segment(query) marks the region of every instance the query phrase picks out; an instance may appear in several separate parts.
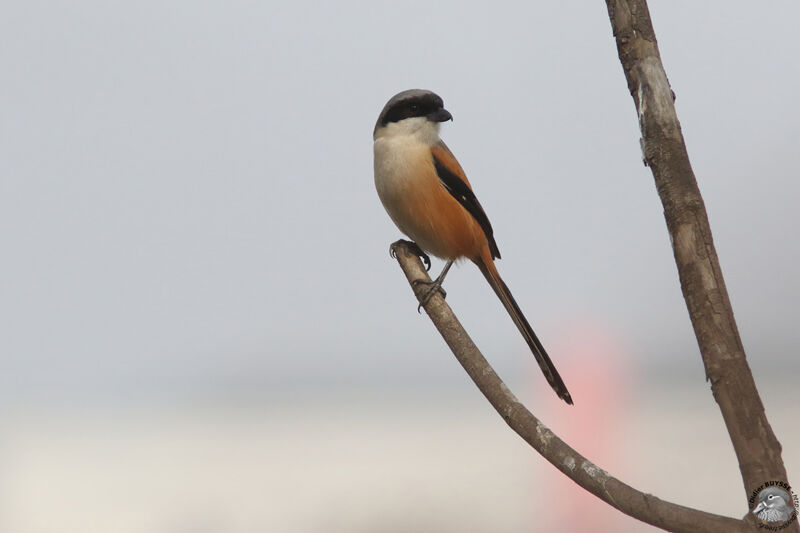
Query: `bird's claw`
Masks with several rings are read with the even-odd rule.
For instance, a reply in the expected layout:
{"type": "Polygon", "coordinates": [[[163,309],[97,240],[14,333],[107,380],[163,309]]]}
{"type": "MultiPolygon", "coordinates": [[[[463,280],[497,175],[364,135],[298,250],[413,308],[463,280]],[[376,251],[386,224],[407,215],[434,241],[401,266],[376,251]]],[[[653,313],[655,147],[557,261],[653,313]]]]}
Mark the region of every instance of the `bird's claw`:
{"type": "Polygon", "coordinates": [[[421,313],[421,308],[427,305],[435,293],[439,292],[442,296],[442,298],[446,298],[447,293],[441,286],[441,281],[435,281],[415,280],[411,283],[415,285],[424,285],[428,286],[427,290],[419,297],[420,302],[418,306],[418,313],[421,313]]]}
{"type": "Polygon", "coordinates": [[[403,245],[412,253],[421,259],[425,267],[426,271],[430,271],[431,266],[431,262],[430,258],[416,243],[402,239],[401,239],[390,245],[390,257],[396,258],[396,247],[402,245],[403,245]]]}

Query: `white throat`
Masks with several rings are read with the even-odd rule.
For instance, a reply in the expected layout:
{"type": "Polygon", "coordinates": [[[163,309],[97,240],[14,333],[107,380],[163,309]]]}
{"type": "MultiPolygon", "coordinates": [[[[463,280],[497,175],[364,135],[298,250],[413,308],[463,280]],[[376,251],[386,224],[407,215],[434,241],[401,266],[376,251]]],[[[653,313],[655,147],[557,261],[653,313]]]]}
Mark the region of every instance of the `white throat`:
{"type": "Polygon", "coordinates": [[[377,129],[374,135],[374,141],[385,140],[397,140],[402,137],[410,137],[417,142],[429,146],[436,145],[439,141],[439,134],[440,124],[436,122],[432,122],[424,117],[414,117],[391,123],[377,129]]]}

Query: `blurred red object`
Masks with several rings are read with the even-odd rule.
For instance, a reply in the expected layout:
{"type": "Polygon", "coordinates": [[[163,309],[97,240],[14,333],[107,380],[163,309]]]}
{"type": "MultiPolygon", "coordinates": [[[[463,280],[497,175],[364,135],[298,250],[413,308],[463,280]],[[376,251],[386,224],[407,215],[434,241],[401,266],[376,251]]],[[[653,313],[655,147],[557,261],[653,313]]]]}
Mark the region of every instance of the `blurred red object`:
{"type": "MultiPolygon", "coordinates": [[[[629,440],[625,430],[630,414],[628,400],[632,396],[629,392],[634,383],[631,377],[633,370],[627,350],[612,328],[595,321],[585,319],[569,323],[551,342],[548,349],[557,362],[575,403],[572,407],[564,405],[554,399],[548,387],[542,387],[540,375],[531,375],[537,389],[536,401],[542,420],[566,442],[596,465],[614,474],[619,474],[619,467],[624,464],[629,440]]],[[[538,508],[543,509],[534,523],[546,525],[544,531],[576,531],[613,532],[630,531],[642,524],[622,514],[580,487],[549,464],[546,469],[544,484],[548,489],[542,493],[538,508]]]]}

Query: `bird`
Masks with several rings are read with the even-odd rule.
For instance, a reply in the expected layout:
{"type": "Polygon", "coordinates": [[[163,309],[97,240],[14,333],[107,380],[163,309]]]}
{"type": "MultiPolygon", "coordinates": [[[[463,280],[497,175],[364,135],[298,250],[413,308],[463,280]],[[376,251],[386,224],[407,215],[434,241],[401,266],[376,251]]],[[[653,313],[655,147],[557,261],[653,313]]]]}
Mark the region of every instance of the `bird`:
{"type": "Polygon", "coordinates": [[[454,261],[468,259],[476,265],[499,298],[527,343],[548,382],[559,397],[572,406],[572,397],[552,361],[498,272],[494,260],[501,257],[491,224],[458,161],[439,135],[441,124],[453,119],[440,96],[429,90],[411,89],[400,92],[388,100],[379,115],[373,131],[374,175],[376,189],[383,206],[398,229],[412,240],[415,252],[430,266],[428,253],[446,261],[441,274],[430,283],[420,300],[424,306],[440,288],[454,261]]]}
{"type": "Polygon", "coordinates": [[[789,494],[785,491],[777,487],[767,487],[759,493],[758,498],[759,502],[752,512],[755,515],[760,519],[766,522],[787,522],[795,511],[790,502],[789,494]]]}

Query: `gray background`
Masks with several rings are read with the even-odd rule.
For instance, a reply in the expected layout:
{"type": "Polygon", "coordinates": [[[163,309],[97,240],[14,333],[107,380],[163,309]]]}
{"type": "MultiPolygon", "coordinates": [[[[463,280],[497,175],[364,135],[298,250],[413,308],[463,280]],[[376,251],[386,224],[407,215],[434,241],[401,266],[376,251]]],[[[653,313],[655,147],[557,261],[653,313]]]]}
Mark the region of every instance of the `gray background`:
{"type": "MultiPolygon", "coordinates": [[[[503,259],[497,266],[564,375],[580,409],[612,386],[584,387],[582,377],[608,365],[622,370],[614,385],[630,402],[668,409],[674,387],[705,392],[702,365],[683,302],[660,205],[650,172],[641,162],[636,118],[602,2],[525,3],[405,2],[46,2],[9,2],[0,19],[0,228],[3,261],[0,282],[0,407],[18,423],[43,428],[65,408],[81,420],[100,409],[133,409],[142,417],[178,406],[258,405],[279,414],[290,405],[308,413],[325,404],[384,400],[386,393],[402,405],[410,395],[464,395],[480,403],[427,320],[421,316],[399,269],[388,257],[388,244],[400,236],[377,200],[372,177],[371,131],[385,100],[400,90],[419,86],[437,91],[456,119],[443,126],[443,137],[462,163],[495,229],[503,259]],[[646,396],[650,384],[666,390],[662,403],[646,396]],[[612,339],[600,350],[595,339],[612,339]]],[[[798,218],[798,85],[797,2],[652,1],[651,12],[695,172],[698,177],[745,347],[769,407],[771,390],[797,387],[798,218]]],[[[474,266],[465,263],[447,279],[448,301],[500,373],[524,392],[547,389],[519,334],[474,266]]],[[[37,531],[21,503],[13,523],[17,531],[37,531]]],[[[36,477],[23,468],[8,484],[12,493],[36,477]]],[[[742,512],[735,474],[731,514],[742,512]]],[[[712,403],[698,423],[719,423],[712,403]]],[[[366,415],[351,426],[368,429],[375,420],[366,415]]],[[[489,431],[504,431],[482,410],[489,431]]],[[[98,421],[97,434],[106,436],[112,427],[98,421]]],[[[35,491],[19,500],[33,504],[35,491]]]]}

